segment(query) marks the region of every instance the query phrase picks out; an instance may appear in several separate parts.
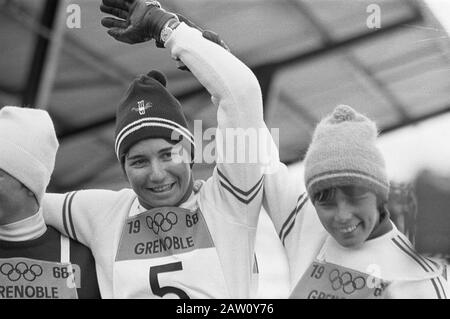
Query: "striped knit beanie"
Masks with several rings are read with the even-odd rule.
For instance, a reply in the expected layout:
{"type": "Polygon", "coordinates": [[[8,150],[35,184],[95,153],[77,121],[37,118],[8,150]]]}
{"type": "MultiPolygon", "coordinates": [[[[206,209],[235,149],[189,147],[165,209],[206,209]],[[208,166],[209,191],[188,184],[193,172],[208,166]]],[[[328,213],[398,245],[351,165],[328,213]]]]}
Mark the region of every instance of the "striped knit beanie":
{"type": "Polygon", "coordinates": [[[164,75],[157,71],[152,71],[146,75],[141,75],[132,82],[117,110],[116,115],[115,144],[115,152],[122,166],[124,165],[124,158],[130,147],[142,140],[150,138],[162,138],[179,143],[191,152],[191,160],[193,160],[194,150],[194,138],[188,128],[187,122],[179,102],[166,88],[166,79],[164,75]]]}
{"type": "Polygon", "coordinates": [[[53,124],[49,115],[46,111],[33,109],[9,106],[5,106],[0,111],[0,168],[15,178],[33,192],[40,205],[43,196],[49,183],[54,167],[57,150],[59,145],[53,124]]]}
{"type": "Polygon", "coordinates": [[[389,190],[389,184],[384,159],[380,151],[376,146],[377,128],[375,123],[346,105],[337,106],[332,114],[323,119],[317,126],[305,158],[305,181],[308,194],[312,199],[319,192],[328,188],[353,185],[367,188],[379,196],[383,201],[387,201],[389,190]]]}

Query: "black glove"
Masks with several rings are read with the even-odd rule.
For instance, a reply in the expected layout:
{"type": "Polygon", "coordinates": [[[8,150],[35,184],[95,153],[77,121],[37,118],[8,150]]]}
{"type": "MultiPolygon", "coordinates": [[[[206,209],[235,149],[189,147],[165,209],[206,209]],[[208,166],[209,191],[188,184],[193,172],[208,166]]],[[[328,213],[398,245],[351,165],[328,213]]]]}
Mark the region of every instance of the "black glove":
{"type": "Polygon", "coordinates": [[[221,46],[230,51],[228,47],[220,38],[217,34],[211,31],[202,29],[185,17],[179,14],[168,12],[161,8],[157,1],[131,0],[102,0],[102,4],[99,9],[105,13],[110,14],[118,18],[106,17],[101,20],[102,25],[109,29],[107,33],[119,41],[131,44],[143,42],[155,39],[157,47],[163,47],[163,43],[160,41],[159,37],[163,28],[168,21],[175,18],[188,25],[201,31],[203,35],[203,37],[221,46]]]}
{"type": "Polygon", "coordinates": [[[101,20],[102,25],[109,29],[107,33],[119,41],[131,44],[148,41],[152,39],[159,40],[160,33],[167,22],[172,19],[177,19],[176,15],[162,9],[157,1],[131,0],[102,0],[102,4],[99,9],[105,13],[115,16],[117,18],[107,17],[101,20]]]}

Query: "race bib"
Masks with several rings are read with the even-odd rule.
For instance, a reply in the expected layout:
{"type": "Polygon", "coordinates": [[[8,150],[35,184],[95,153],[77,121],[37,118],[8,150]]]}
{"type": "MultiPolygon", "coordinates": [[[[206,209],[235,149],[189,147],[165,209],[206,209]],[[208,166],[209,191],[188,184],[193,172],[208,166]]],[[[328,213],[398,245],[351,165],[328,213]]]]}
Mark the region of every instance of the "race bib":
{"type": "Polygon", "coordinates": [[[167,208],[168,207],[154,209],[127,220],[123,228],[121,239],[116,257],[116,261],[159,258],[176,254],[186,253],[195,249],[215,247],[203,216],[199,210],[191,211],[175,207],[167,208]]]}
{"type": "Polygon", "coordinates": [[[24,258],[9,258],[5,259],[0,259],[0,299],[77,299],[77,293],[76,288],[80,286],[81,271],[79,265],[71,264],[71,265],[24,258]]]}
{"type": "Polygon", "coordinates": [[[114,297],[119,298],[220,298],[228,297],[226,285],[215,246],[204,218],[199,209],[193,211],[177,207],[165,207],[153,209],[127,219],[124,224],[114,266],[114,297]]]}
{"type": "Polygon", "coordinates": [[[325,262],[320,262],[316,260],[311,265],[300,280],[290,296],[291,299],[364,299],[383,298],[385,290],[389,283],[365,273],[341,266],[325,262]]]}

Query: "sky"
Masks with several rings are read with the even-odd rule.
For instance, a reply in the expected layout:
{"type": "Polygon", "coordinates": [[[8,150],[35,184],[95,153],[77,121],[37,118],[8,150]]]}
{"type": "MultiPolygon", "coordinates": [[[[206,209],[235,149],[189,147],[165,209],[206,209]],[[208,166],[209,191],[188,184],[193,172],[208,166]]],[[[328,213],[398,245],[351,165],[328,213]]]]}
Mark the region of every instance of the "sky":
{"type": "MultiPolygon", "coordinates": [[[[410,181],[417,173],[420,169],[427,168],[433,170],[439,174],[450,176],[450,113],[449,113],[430,120],[381,136],[379,140],[379,145],[385,157],[389,176],[396,181],[410,181]]],[[[450,0],[424,0],[433,12],[436,17],[447,31],[450,35],[450,0]]]]}
{"type": "Polygon", "coordinates": [[[426,168],[443,175],[450,176],[450,113],[437,118],[387,134],[379,138],[379,146],[385,158],[387,167],[388,175],[392,180],[400,182],[411,181],[420,170],[426,168]]]}
{"type": "Polygon", "coordinates": [[[450,1],[446,0],[425,0],[425,2],[430,8],[433,12],[434,14],[440,21],[446,30],[450,32],[450,1]]]}
{"type": "MultiPolygon", "coordinates": [[[[427,168],[443,175],[450,176],[450,112],[426,121],[387,133],[379,137],[379,146],[385,158],[389,177],[394,181],[401,182],[405,182],[412,181],[420,170],[427,168]]],[[[450,0],[424,0],[447,31],[450,35],[450,0]]],[[[292,171],[296,174],[298,170],[302,171],[303,165],[300,163],[292,167],[292,171]]],[[[299,176],[303,175],[299,172],[299,176]]],[[[450,69],[448,73],[450,75],[450,69]]]]}

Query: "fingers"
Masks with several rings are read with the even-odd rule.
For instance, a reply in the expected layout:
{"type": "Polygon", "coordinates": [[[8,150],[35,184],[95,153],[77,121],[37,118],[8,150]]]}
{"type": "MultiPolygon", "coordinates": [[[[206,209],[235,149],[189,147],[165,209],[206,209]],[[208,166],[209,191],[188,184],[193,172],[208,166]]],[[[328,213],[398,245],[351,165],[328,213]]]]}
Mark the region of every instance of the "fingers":
{"type": "Polygon", "coordinates": [[[128,11],[129,5],[132,1],[118,0],[102,0],[103,4],[103,6],[110,7],[112,7],[123,10],[128,11]]]}
{"type": "Polygon", "coordinates": [[[114,28],[107,30],[107,32],[108,34],[117,40],[124,42],[128,42],[126,41],[126,37],[124,37],[124,33],[125,33],[124,29],[114,28]]]}
{"type": "Polygon", "coordinates": [[[100,6],[100,10],[104,13],[113,15],[116,17],[123,19],[127,19],[128,17],[128,11],[127,11],[113,7],[102,5],[100,6]]]}
{"type": "MultiPolygon", "coordinates": [[[[104,27],[108,28],[125,29],[129,26],[127,25],[129,25],[127,21],[117,19],[109,17],[108,17],[101,19],[101,23],[104,27]]],[[[112,30],[108,30],[108,32],[109,34],[109,31],[113,31],[112,30]]]]}
{"type": "Polygon", "coordinates": [[[120,41],[120,38],[122,34],[121,29],[114,28],[107,30],[107,33],[115,39],[120,41]]]}
{"type": "Polygon", "coordinates": [[[142,41],[137,40],[132,38],[129,36],[128,36],[126,31],[122,29],[111,29],[107,31],[108,34],[118,41],[130,44],[134,44],[142,41]]]}

